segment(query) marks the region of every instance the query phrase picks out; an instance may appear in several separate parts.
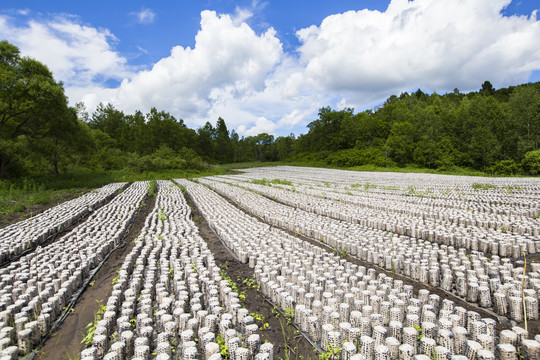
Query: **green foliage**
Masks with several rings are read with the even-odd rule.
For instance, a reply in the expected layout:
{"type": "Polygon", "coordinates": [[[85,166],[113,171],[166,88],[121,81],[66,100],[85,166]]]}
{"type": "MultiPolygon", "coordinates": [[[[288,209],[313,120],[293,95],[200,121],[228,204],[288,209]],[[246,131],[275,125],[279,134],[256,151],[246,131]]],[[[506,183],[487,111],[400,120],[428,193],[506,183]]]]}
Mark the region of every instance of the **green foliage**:
{"type": "Polygon", "coordinates": [[[0,177],[5,179],[9,175],[26,172],[30,174],[51,171],[58,174],[62,164],[66,159],[75,155],[79,150],[88,151],[87,133],[86,128],[77,118],[75,109],[69,108],[62,84],[55,81],[47,66],[34,59],[26,57],[21,57],[18,48],[4,40],[0,42],[0,76],[2,83],[0,90],[0,177]]]}
{"type": "Polygon", "coordinates": [[[284,308],[284,316],[286,320],[288,326],[289,325],[293,323],[295,313],[294,309],[290,308],[286,308],[285,310],[284,308]]]}
{"type": "Polygon", "coordinates": [[[502,161],[497,161],[492,165],[485,168],[486,173],[497,175],[505,175],[505,176],[517,174],[520,170],[519,165],[513,160],[500,160],[502,161]]]}
{"type": "Polygon", "coordinates": [[[157,184],[156,180],[151,180],[149,184],[148,192],[148,195],[153,197],[157,195],[157,184]]]}
{"type": "Polygon", "coordinates": [[[532,175],[536,175],[540,174],[540,150],[536,150],[534,151],[530,151],[525,154],[522,162],[523,166],[523,167],[528,173],[532,175]]]}
{"type": "Polygon", "coordinates": [[[81,340],[81,344],[85,344],[86,346],[90,346],[92,343],[95,332],[96,327],[98,322],[102,319],[102,317],[106,310],[106,305],[102,304],[98,299],[97,302],[99,307],[98,311],[94,314],[94,318],[93,322],[87,324],[86,326],[87,332],[82,341],[81,340]]]}
{"type": "Polygon", "coordinates": [[[216,343],[219,345],[221,357],[224,360],[228,360],[229,358],[228,347],[226,343],[222,334],[218,333],[216,337],[216,343]]]}
{"type": "Polygon", "coordinates": [[[293,184],[291,181],[280,179],[271,179],[273,180],[265,179],[252,179],[250,182],[254,184],[262,185],[266,186],[279,185],[284,185],[293,186],[293,184]]]}
{"type": "Polygon", "coordinates": [[[158,215],[158,219],[162,222],[166,221],[168,218],[168,217],[163,208],[161,208],[158,215]]]}
{"type": "Polygon", "coordinates": [[[116,285],[118,283],[119,279],[119,272],[117,269],[116,273],[117,271],[117,275],[113,278],[112,283],[112,285],[116,285]]]}
{"type": "Polygon", "coordinates": [[[329,155],[325,160],[331,165],[341,167],[351,167],[372,164],[379,166],[384,166],[388,163],[391,163],[386,158],[382,149],[374,147],[370,147],[362,149],[352,149],[340,150],[329,155]]]}
{"type": "Polygon", "coordinates": [[[327,344],[328,348],[329,348],[326,352],[320,353],[319,354],[319,360],[331,360],[336,359],[336,360],[341,358],[341,351],[344,349],[341,347],[334,348],[331,344],[327,344]]]}
{"type": "Polygon", "coordinates": [[[227,274],[225,268],[222,268],[220,272],[221,277],[222,279],[227,281],[233,292],[239,293],[239,290],[237,285],[227,274]]]}
{"type": "Polygon", "coordinates": [[[479,183],[475,182],[471,185],[474,190],[486,190],[497,189],[498,187],[499,186],[488,183],[479,183]]]}

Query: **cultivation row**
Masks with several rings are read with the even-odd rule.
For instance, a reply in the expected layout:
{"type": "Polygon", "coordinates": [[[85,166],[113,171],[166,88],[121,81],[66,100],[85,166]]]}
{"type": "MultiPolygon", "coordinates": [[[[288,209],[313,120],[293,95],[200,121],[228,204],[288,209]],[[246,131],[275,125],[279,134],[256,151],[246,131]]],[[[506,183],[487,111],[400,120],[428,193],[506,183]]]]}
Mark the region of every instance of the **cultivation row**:
{"type": "Polygon", "coordinates": [[[115,195],[117,191],[126,185],[126,183],[115,183],[106,185],[99,189],[87,193],[79,197],[63,203],[49,209],[30,218],[6,227],[0,230],[0,265],[8,262],[26,251],[34,248],[50,237],[58,233],[72,225],[79,219],[108,201],[115,195]]]}
{"type": "MultiPolygon", "coordinates": [[[[294,320],[298,327],[329,356],[340,353],[343,359],[450,359],[495,359],[495,353],[499,359],[516,359],[518,353],[525,358],[536,359],[540,354],[540,343],[529,338],[531,334],[518,326],[498,332],[495,320],[481,317],[479,313],[463,308],[424,289],[415,293],[413,287],[373,269],[359,266],[321,248],[259,221],[239,210],[213,191],[202,185],[182,180],[176,180],[185,187],[203,215],[229,249],[233,251],[241,261],[254,269],[261,291],[283,310],[294,310],[294,320]]],[[[261,199],[248,198],[253,204],[261,199]]]]}
{"type": "Polygon", "coordinates": [[[215,360],[220,359],[223,346],[228,345],[229,359],[252,359],[263,360],[272,358],[273,345],[269,343],[262,344],[252,317],[239,305],[239,294],[233,291],[228,281],[221,278],[221,271],[200,235],[196,226],[190,219],[191,212],[179,187],[169,182],[159,181],[157,197],[153,211],[146,220],[140,236],[136,239],[133,249],[127,256],[115,279],[112,294],[108,299],[102,318],[94,324],[92,345],[81,352],[81,359],[150,359],[198,359],[215,360]]]}
{"type": "Polygon", "coordinates": [[[324,188],[328,191],[345,193],[352,192],[356,195],[364,195],[371,196],[380,194],[391,199],[395,198],[414,203],[431,203],[432,199],[447,200],[444,206],[481,211],[496,209],[515,211],[519,214],[524,210],[531,209],[538,214],[540,207],[538,200],[540,193],[540,184],[536,178],[490,178],[410,173],[397,173],[355,172],[339,170],[283,166],[278,167],[245,169],[245,173],[234,177],[250,179],[283,179],[293,182],[296,187],[319,187],[324,188]]]}
{"type": "MultiPolygon", "coordinates": [[[[398,194],[379,193],[371,190],[377,185],[367,183],[362,186],[358,184],[351,185],[347,190],[325,186],[321,183],[316,186],[294,183],[289,180],[284,181],[274,180],[257,179],[247,176],[222,176],[216,177],[230,181],[248,183],[251,187],[260,184],[295,192],[299,196],[306,195],[317,198],[333,200],[343,204],[349,204],[356,207],[355,212],[371,211],[376,212],[382,212],[386,215],[406,215],[437,222],[445,222],[465,227],[474,226],[484,227],[505,232],[509,231],[536,234],[540,227],[538,220],[534,218],[540,211],[540,205],[535,203],[521,204],[496,203],[488,205],[484,203],[472,200],[464,201],[458,198],[430,190],[418,191],[412,186],[404,190],[400,190],[398,194]]],[[[496,198],[496,194],[492,194],[492,200],[496,198]]],[[[508,194],[504,194],[504,198],[508,200],[508,194]]]]}
{"type": "Polygon", "coordinates": [[[72,299],[76,297],[81,288],[87,285],[89,278],[115,247],[119,245],[136,214],[148,190],[148,182],[139,182],[133,184],[111,201],[92,213],[86,221],[55,242],[43,248],[38,247],[34,253],[22,257],[0,270],[0,348],[2,359],[16,359],[18,354],[25,355],[38,345],[43,337],[47,336],[57,320],[64,316],[69,311],[72,299]]]}
{"type": "Polygon", "coordinates": [[[484,308],[493,308],[498,314],[519,322],[523,321],[523,302],[527,310],[527,318],[538,319],[538,290],[540,290],[540,274],[536,272],[531,273],[523,279],[523,268],[514,268],[509,259],[496,256],[489,258],[479,253],[467,254],[463,248],[456,249],[452,246],[443,245],[403,235],[397,235],[380,230],[338,220],[281,204],[247,190],[227,184],[202,178],[200,182],[210,186],[222,195],[231,199],[244,209],[263,219],[270,224],[321,241],[340,252],[345,252],[369,263],[405,276],[422,283],[441,288],[484,308]],[[525,289],[525,301],[522,300],[522,285],[525,289]]]}
{"type": "Polygon", "coordinates": [[[293,190],[286,190],[280,187],[267,186],[233,180],[229,178],[213,177],[208,180],[226,182],[249,189],[292,207],[372,228],[436,242],[440,244],[462,247],[475,251],[480,251],[504,257],[522,257],[523,253],[534,254],[540,251],[540,241],[538,237],[540,229],[540,224],[538,219],[523,216],[519,218],[514,216],[495,215],[475,216],[478,214],[465,212],[458,216],[454,216],[456,211],[448,209],[438,209],[427,211],[418,206],[396,202],[392,205],[376,205],[372,200],[370,206],[363,206],[353,202],[354,196],[348,196],[348,200],[323,198],[327,193],[323,190],[310,190],[311,195],[303,191],[293,190]]]}

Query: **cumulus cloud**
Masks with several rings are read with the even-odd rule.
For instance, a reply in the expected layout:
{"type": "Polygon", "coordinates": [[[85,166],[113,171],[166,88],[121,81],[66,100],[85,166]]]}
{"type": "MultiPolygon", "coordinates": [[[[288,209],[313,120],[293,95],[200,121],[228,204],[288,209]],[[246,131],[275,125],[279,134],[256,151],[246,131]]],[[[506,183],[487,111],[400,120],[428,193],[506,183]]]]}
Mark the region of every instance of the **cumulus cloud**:
{"type": "Polygon", "coordinates": [[[219,15],[212,11],[202,11],[201,16],[201,28],[196,36],[194,48],[178,46],[173,47],[169,56],[160,60],[149,70],[140,72],[131,78],[123,81],[112,100],[113,103],[128,109],[156,107],[166,109],[183,117],[203,118],[212,107],[264,90],[266,78],[279,62],[283,54],[280,41],[275,35],[275,31],[271,28],[259,36],[244,22],[237,24],[230,15],[219,15]]]}
{"type": "Polygon", "coordinates": [[[137,18],[138,22],[142,24],[148,24],[153,23],[156,15],[152,10],[147,8],[144,8],[139,12],[130,13],[133,15],[137,18]]]}
{"type": "Polygon", "coordinates": [[[362,10],[328,16],[319,26],[311,26],[298,31],[297,35],[301,43],[299,51],[305,66],[304,81],[311,80],[323,91],[332,91],[347,95],[357,103],[376,100],[396,92],[420,88],[440,91],[456,88],[467,90],[478,89],[483,81],[488,79],[498,87],[527,81],[532,71],[540,68],[540,47],[534,45],[534,39],[540,39],[540,25],[534,12],[530,17],[520,16],[502,17],[501,12],[511,0],[489,0],[467,1],[441,0],[392,0],[385,12],[362,10]]]}
{"type": "Polygon", "coordinates": [[[109,79],[122,79],[130,74],[126,59],[114,50],[112,45],[118,40],[106,29],[99,30],[93,27],[79,24],[75,18],[67,16],[59,16],[49,21],[29,20],[25,26],[15,26],[9,17],[0,15],[0,38],[5,38],[17,45],[23,55],[33,57],[45,63],[52,71],[56,79],[64,81],[67,87],[92,87],[109,79]]]}
{"type": "MultiPolygon", "coordinates": [[[[147,111],[153,106],[184,119],[189,126],[202,126],[207,120],[213,123],[221,116],[230,128],[245,136],[264,132],[279,134],[305,130],[304,126],[316,117],[318,108],[329,105],[335,108],[352,107],[361,110],[380,102],[391,95],[420,88],[429,91],[445,92],[458,88],[463,91],[478,89],[484,80],[490,80],[496,88],[526,82],[533,70],[540,70],[540,47],[536,46],[540,35],[540,23],[534,13],[529,16],[503,16],[501,12],[511,0],[484,0],[466,1],[444,0],[392,0],[385,11],[352,11],[328,16],[321,23],[304,28],[296,33],[301,45],[292,53],[284,52],[276,31],[271,26],[262,27],[256,20],[266,3],[254,1],[249,8],[237,8],[232,15],[203,11],[194,47],[173,46],[168,56],[142,71],[129,66],[126,58],[113,49],[117,39],[107,29],[98,29],[80,23],[77,18],[61,16],[46,20],[30,20],[23,26],[16,25],[10,18],[0,15],[0,35],[19,46],[23,54],[32,56],[47,64],[53,71],[57,79],[64,81],[71,103],[83,100],[91,111],[100,102],[109,102],[128,113],[138,110],[147,111]],[[110,88],[105,85],[111,79],[119,81],[120,85],[110,88]]],[[[151,22],[155,16],[151,10],[143,9],[137,16],[141,22],[151,22]]]]}

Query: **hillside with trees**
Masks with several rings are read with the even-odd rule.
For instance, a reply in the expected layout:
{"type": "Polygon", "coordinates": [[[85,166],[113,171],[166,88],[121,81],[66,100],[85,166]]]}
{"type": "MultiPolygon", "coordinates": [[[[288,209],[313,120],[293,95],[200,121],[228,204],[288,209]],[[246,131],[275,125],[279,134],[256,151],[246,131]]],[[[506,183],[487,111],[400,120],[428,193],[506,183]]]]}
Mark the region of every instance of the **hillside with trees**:
{"type": "Polygon", "coordinates": [[[92,114],[87,114],[82,103],[70,108],[61,82],[56,82],[48,68],[37,60],[21,56],[18,48],[2,40],[0,47],[0,178],[11,178],[70,172],[79,169],[102,171],[125,169],[139,173],[169,169],[203,169],[213,163],[263,162],[288,160],[340,167],[371,165],[379,167],[414,167],[451,171],[457,167],[479,170],[495,174],[526,174],[535,175],[540,173],[540,83],[525,84],[496,90],[487,80],[478,92],[462,93],[457,89],[447,94],[427,94],[421,91],[390,96],[378,109],[355,113],[353,109],[334,110],[327,106],[319,110],[318,118],[309,123],[307,133],[297,137],[293,135],[277,137],[266,133],[245,137],[228,128],[224,119],[218,118],[215,125],[209,122],[197,129],[189,129],[182,119],[177,119],[166,111],[153,108],[147,114],[137,111],[133,114],[126,114],[109,104],[100,104],[92,114]]]}

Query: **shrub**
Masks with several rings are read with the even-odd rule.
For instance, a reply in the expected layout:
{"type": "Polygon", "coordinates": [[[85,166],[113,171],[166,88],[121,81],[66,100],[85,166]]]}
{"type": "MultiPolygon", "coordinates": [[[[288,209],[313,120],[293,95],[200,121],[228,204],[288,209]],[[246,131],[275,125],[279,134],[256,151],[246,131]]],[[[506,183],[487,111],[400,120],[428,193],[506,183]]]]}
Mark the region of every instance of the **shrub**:
{"type": "Polygon", "coordinates": [[[498,175],[515,175],[519,170],[519,165],[512,160],[503,160],[495,162],[493,165],[485,168],[485,172],[498,175]]]}
{"type": "Polygon", "coordinates": [[[536,175],[540,174],[540,150],[536,150],[534,151],[530,151],[525,154],[523,159],[522,162],[522,166],[524,170],[528,173],[532,175],[536,175]]]}

